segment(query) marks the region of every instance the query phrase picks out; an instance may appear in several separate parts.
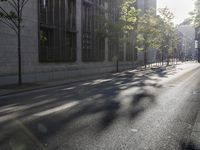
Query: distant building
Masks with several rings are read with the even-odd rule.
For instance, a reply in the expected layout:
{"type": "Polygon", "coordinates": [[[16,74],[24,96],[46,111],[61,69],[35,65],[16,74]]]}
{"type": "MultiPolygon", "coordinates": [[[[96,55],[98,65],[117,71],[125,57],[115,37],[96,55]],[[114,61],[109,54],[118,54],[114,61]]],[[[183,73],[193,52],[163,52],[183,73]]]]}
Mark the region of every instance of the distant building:
{"type": "Polygon", "coordinates": [[[141,10],[141,14],[144,14],[145,10],[152,9],[150,8],[155,9],[157,8],[157,0],[138,0],[136,1],[137,3],[138,10],[139,8],[141,10]]]}
{"type": "Polygon", "coordinates": [[[146,9],[151,8],[152,8],[156,9],[157,7],[157,0],[146,0],[147,4],[145,5],[147,6],[146,9]]]}
{"type": "Polygon", "coordinates": [[[195,30],[192,26],[188,25],[180,25],[178,28],[178,29],[181,34],[182,47],[181,48],[182,57],[184,57],[184,59],[192,59],[196,58],[197,50],[196,52],[195,45],[195,30]]]}

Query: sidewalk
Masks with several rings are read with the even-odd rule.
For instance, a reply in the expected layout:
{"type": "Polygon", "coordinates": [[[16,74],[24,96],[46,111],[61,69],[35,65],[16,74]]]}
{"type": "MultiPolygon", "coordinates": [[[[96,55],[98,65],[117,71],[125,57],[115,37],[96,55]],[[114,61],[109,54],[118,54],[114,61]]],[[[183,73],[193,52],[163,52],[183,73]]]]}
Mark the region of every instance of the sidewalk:
{"type": "Polygon", "coordinates": [[[200,108],[197,114],[196,120],[193,127],[192,126],[192,131],[190,136],[188,137],[187,142],[182,143],[182,149],[185,150],[200,150],[200,108]]]}
{"type": "MultiPolygon", "coordinates": [[[[129,70],[118,73],[106,73],[102,75],[88,76],[81,77],[77,78],[73,78],[62,80],[58,80],[42,82],[28,83],[24,83],[24,84],[20,86],[16,84],[12,85],[10,85],[0,86],[0,96],[9,96],[9,95],[21,93],[30,91],[35,90],[39,90],[47,88],[53,88],[53,87],[69,85],[77,83],[86,81],[90,81],[98,79],[113,77],[120,74],[131,71],[132,73],[136,73],[136,72],[140,73],[143,71],[153,70],[158,69],[164,69],[168,70],[170,68],[174,68],[174,66],[161,66],[159,67],[155,65],[152,65],[151,68],[149,68],[145,69],[144,67],[140,67],[137,69],[133,70],[129,70]]],[[[180,63],[177,65],[181,65],[180,63]]]]}
{"type": "Polygon", "coordinates": [[[62,80],[47,81],[43,82],[28,83],[24,83],[20,86],[16,84],[1,86],[0,87],[0,96],[6,96],[14,94],[26,92],[34,90],[38,90],[42,89],[55,87],[59,86],[63,86],[69,84],[74,84],[80,82],[92,80],[100,78],[102,78],[106,77],[111,76],[111,72],[110,74],[106,73],[108,74],[92,76],[86,77],[88,76],[77,78],[73,78],[62,80]]]}
{"type": "Polygon", "coordinates": [[[200,108],[199,111],[197,114],[196,122],[195,122],[191,135],[189,142],[188,146],[189,144],[188,148],[196,150],[200,150],[200,108]]]}

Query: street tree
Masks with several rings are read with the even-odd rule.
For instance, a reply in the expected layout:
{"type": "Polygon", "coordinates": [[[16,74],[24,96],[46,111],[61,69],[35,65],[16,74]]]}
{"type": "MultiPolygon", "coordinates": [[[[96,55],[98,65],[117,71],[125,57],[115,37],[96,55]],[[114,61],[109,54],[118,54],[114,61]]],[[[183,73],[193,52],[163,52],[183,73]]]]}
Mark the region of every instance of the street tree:
{"type": "Polygon", "coordinates": [[[178,28],[177,27],[173,27],[172,29],[171,44],[172,59],[172,62],[175,62],[177,59],[178,55],[179,45],[181,40],[179,34],[178,28]]]}
{"type": "Polygon", "coordinates": [[[137,43],[137,49],[144,52],[144,61],[145,69],[147,65],[147,61],[148,49],[151,48],[157,48],[156,44],[157,44],[156,40],[157,28],[156,29],[157,23],[157,17],[154,9],[148,9],[143,15],[139,15],[138,17],[137,26],[137,31],[136,29],[137,35],[137,40],[136,45],[137,43]]]}
{"type": "Polygon", "coordinates": [[[22,83],[22,73],[21,52],[21,31],[23,26],[22,25],[22,14],[25,6],[29,0],[0,0],[0,22],[1,22],[7,26],[14,31],[17,36],[18,50],[18,84],[21,85],[22,83]]]}
{"type": "Polygon", "coordinates": [[[94,17],[97,17],[99,22],[102,22],[103,26],[103,28],[97,28],[95,32],[96,32],[98,36],[105,37],[109,37],[107,38],[113,39],[117,38],[117,39],[121,38],[121,40],[127,40],[130,36],[131,31],[133,31],[136,29],[136,25],[138,10],[135,9],[135,0],[115,0],[114,3],[116,3],[117,6],[115,7],[119,6],[118,9],[118,16],[117,18],[107,17],[103,14],[94,17]],[[123,38],[126,37],[125,39],[123,38]]]}
{"type": "MultiPolygon", "coordinates": [[[[135,7],[135,0],[113,0],[113,3],[116,4],[116,8],[118,8],[118,12],[113,12],[118,14],[116,18],[113,18],[109,16],[103,15],[96,16],[98,19],[98,21],[103,22],[103,28],[99,28],[96,30],[97,36],[108,38],[112,43],[117,45],[121,45],[125,44],[131,40],[131,36],[132,32],[136,29],[137,26],[136,26],[138,11],[135,7]]],[[[119,57],[117,53],[116,55],[113,59],[116,63],[118,69],[118,65],[119,57]]]]}
{"type": "Polygon", "coordinates": [[[164,63],[164,59],[167,58],[167,66],[169,63],[170,53],[172,53],[172,42],[175,35],[174,34],[174,23],[173,25],[172,20],[174,17],[173,13],[171,13],[169,9],[166,7],[167,8],[163,8],[159,9],[159,16],[157,18],[157,31],[156,29],[157,34],[156,38],[157,46],[160,50],[161,52],[162,61],[162,65],[164,63]]]}
{"type": "Polygon", "coordinates": [[[195,26],[193,27],[199,27],[200,25],[200,0],[196,0],[195,3],[195,8],[191,13],[190,11],[190,16],[192,17],[189,18],[191,23],[195,26]]]}
{"type": "Polygon", "coordinates": [[[137,27],[136,24],[138,12],[138,10],[136,10],[134,6],[136,1],[134,0],[123,0],[122,3],[120,13],[120,22],[124,36],[128,40],[130,39],[130,35],[136,28],[137,27]]]}

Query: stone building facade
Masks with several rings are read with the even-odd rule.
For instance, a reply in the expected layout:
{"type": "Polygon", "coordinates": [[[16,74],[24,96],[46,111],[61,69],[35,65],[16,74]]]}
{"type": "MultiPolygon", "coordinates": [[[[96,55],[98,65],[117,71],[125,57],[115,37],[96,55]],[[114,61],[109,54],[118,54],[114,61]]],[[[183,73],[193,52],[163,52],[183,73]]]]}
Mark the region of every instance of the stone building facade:
{"type": "MultiPolygon", "coordinates": [[[[110,1],[100,0],[29,0],[29,1],[24,8],[23,15],[22,44],[22,76],[23,82],[30,82],[45,81],[59,79],[64,79],[97,74],[102,74],[108,72],[114,72],[116,69],[116,63],[112,60],[117,56],[119,59],[119,69],[122,70],[133,68],[133,46],[125,45],[114,45],[106,38],[100,38],[96,36],[95,29],[101,29],[101,22],[94,15],[104,15],[108,17],[111,16],[116,17],[116,14],[109,14],[109,10],[116,9],[109,4],[110,1]]],[[[17,39],[15,34],[6,26],[0,23],[0,85],[17,83],[17,73],[18,69],[17,50],[17,39]]],[[[112,11],[116,12],[118,11],[114,10],[112,11]]]]}

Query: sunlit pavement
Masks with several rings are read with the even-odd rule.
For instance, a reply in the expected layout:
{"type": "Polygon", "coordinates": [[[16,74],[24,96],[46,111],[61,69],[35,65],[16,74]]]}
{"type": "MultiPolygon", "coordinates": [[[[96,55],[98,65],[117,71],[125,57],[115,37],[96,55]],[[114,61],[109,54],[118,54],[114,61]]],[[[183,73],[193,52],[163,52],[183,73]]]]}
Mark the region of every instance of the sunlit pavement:
{"type": "Polygon", "coordinates": [[[131,71],[117,74],[109,78],[100,79],[96,80],[78,83],[68,86],[64,86],[52,88],[46,90],[30,92],[0,98],[0,149],[4,150],[29,150],[50,149],[55,150],[82,149],[89,149],[93,150],[98,149],[102,150],[107,149],[150,150],[166,150],[199,149],[199,118],[200,104],[199,100],[200,96],[200,65],[196,63],[185,63],[174,68],[166,69],[155,69],[138,72],[131,71]]]}

